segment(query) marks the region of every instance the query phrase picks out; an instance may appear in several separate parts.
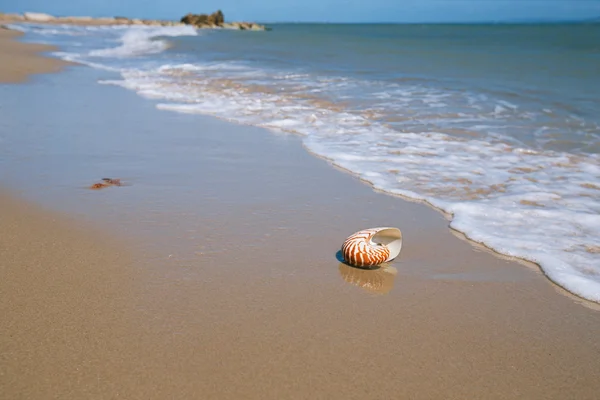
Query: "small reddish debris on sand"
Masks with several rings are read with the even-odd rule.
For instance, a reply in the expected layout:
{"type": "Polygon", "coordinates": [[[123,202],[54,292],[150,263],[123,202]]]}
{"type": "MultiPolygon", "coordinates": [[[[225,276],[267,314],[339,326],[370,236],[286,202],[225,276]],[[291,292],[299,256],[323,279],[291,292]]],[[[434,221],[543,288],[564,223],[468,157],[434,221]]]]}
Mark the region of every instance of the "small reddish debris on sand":
{"type": "Polygon", "coordinates": [[[106,184],[116,186],[123,186],[123,184],[121,181],[121,179],[103,178],[102,179],[106,184]]]}
{"type": "Polygon", "coordinates": [[[94,184],[89,187],[91,189],[97,190],[112,186],[124,186],[124,185],[121,180],[122,179],[102,178],[103,182],[94,184]]]}
{"type": "Polygon", "coordinates": [[[94,189],[95,190],[104,188],[109,186],[111,186],[103,183],[96,183],[91,186],[90,185],[90,189],[94,189]]]}

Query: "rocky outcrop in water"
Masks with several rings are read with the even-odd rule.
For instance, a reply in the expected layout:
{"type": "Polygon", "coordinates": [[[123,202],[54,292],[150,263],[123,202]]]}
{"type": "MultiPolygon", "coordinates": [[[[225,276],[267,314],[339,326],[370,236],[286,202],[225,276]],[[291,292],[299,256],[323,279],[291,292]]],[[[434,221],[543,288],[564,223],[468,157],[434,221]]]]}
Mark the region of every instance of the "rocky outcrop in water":
{"type": "Polygon", "coordinates": [[[220,27],[224,29],[244,30],[261,31],[270,30],[270,28],[268,28],[263,25],[258,24],[250,22],[233,22],[229,23],[225,23],[220,27]]]}
{"type": "Polygon", "coordinates": [[[224,16],[221,10],[219,10],[211,14],[195,14],[189,13],[181,18],[180,22],[198,27],[202,27],[206,26],[213,27],[221,27],[224,23],[224,16]]]}
{"type": "Polygon", "coordinates": [[[226,23],[223,12],[219,10],[211,14],[195,14],[189,13],[181,18],[180,22],[200,28],[219,28],[243,30],[266,30],[265,26],[250,22],[234,22],[226,23]]]}
{"type": "Polygon", "coordinates": [[[103,17],[97,18],[86,16],[67,16],[59,17],[48,14],[42,13],[27,12],[23,14],[6,14],[0,13],[0,22],[24,22],[58,24],[91,25],[138,25],[161,26],[172,26],[191,25],[199,29],[216,28],[240,30],[268,30],[265,26],[250,22],[225,22],[223,11],[219,10],[211,14],[188,14],[179,21],[155,20],[129,18],[120,16],[112,17],[103,17]]]}

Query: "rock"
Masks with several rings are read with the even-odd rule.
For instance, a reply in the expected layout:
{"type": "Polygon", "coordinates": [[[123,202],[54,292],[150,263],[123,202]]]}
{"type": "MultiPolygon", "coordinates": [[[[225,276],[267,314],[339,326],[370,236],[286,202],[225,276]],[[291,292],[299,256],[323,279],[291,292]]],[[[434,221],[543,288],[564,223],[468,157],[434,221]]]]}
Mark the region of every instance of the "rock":
{"type": "Polygon", "coordinates": [[[224,15],[221,10],[219,10],[214,13],[210,15],[208,19],[210,24],[216,25],[217,26],[221,26],[224,22],[224,15]]]}
{"type": "Polygon", "coordinates": [[[181,22],[185,24],[192,25],[203,28],[206,27],[221,27],[224,23],[224,16],[221,10],[219,10],[214,13],[209,15],[205,14],[195,14],[189,13],[185,16],[181,18],[181,22]]]}
{"type": "Polygon", "coordinates": [[[226,23],[221,26],[225,29],[242,30],[262,31],[267,30],[265,26],[254,23],[248,22],[232,22],[230,23],[226,23]]]}
{"type": "Polygon", "coordinates": [[[96,18],[95,21],[102,24],[114,24],[116,21],[117,20],[113,17],[103,17],[99,18],[96,18]]]}
{"type": "Polygon", "coordinates": [[[115,22],[113,23],[121,25],[126,24],[130,24],[131,22],[129,18],[120,16],[115,16],[114,18],[115,22]]]}
{"type": "Polygon", "coordinates": [[[64,17],[58,18],[56,19],[63,20],[69,20],[75,22],[90,22],[94,20],[92,17],[88,16],[72,16],[70,17],[64,17]]]}
{"type": "Polygon", "coordinates": [[[189,25],[193,25],[197,26],[204,25],[206,24],[208,19],[208,15],[204,14],[197,15],[189,13],[187,15],[181,18],[181,22],[189,25]]]}
{"type": "Polygon", "coordinates": [[[24,18],[29,21],[36,22],[48,22],[54,20],[55,18],[54,16],[47,14],[41,13],[25,12],[24,14],[24,18]]]}

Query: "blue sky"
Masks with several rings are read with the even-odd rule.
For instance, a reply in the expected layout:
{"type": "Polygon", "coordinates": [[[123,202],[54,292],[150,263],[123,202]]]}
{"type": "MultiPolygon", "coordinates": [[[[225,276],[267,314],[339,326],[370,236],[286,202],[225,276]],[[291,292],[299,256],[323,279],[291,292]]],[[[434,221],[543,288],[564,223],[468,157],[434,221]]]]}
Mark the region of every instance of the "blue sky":
{"type": "Polygon", "coordinates": [[[40,11],[58,15],[124,16],[146,18],[178,19],[187,12],[204,13],[222,9],[227,20],[241,20],[271,22],[307,22],[453,22],[498,21],[542,19],[579,19],[600,17],[600,0],[304,0],[298,1],[282,0],[84,0],[0,0],[0,12],[40,11]]]}

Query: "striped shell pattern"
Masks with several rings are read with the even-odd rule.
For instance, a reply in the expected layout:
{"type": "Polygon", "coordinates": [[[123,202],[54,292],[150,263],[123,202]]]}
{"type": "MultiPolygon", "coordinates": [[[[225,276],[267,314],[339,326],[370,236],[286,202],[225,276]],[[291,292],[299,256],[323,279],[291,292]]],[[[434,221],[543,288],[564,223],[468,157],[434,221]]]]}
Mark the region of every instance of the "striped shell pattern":
{"type": "Polygon", "coordinates": [[[390,255],[390,251],[388,247],[384,245],[371,242],[372,237],[380,231],[380,229],[375,228],[373,229],[366,229],[355,233],[346,239],[342,246],[342,254],[344,259],[348,264],[361,267],[371,266],[375,266],[387,261],[390,255]]]}

